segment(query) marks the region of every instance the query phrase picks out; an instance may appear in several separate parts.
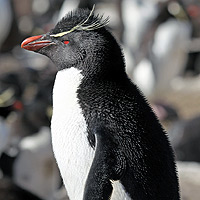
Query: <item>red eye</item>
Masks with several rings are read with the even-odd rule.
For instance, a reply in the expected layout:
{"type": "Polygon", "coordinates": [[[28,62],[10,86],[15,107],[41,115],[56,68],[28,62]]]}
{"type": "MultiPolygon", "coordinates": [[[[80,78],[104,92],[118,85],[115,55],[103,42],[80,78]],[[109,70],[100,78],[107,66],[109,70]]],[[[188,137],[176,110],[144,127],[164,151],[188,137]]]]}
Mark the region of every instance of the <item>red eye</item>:
{"type": "Polygon", "coordinates": [[[64,41],[64,44],[69,44],[69,41],[64,41]]]}

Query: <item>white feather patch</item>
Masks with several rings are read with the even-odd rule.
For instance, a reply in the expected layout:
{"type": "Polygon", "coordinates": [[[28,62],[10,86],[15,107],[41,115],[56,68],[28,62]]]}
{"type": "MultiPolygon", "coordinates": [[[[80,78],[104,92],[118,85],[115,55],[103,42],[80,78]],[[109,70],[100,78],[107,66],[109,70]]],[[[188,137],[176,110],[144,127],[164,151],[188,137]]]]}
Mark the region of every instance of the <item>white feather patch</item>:
{"type": "Polygon", "coordinates": [[[79,70],[74,68],[70,68],[58,72],[56,78],[53,93],[53,114],[51,127],[52,131],[52,139],[53,147],[56,159],[68,193],[70,199],[75,200],[81,200],[83,196],[85,182],[94,157],[94,151],[89,145],[87,137],[86,123],[79,105],[76,92],[78,87],[81,82],[82,76],[79,70]]]}

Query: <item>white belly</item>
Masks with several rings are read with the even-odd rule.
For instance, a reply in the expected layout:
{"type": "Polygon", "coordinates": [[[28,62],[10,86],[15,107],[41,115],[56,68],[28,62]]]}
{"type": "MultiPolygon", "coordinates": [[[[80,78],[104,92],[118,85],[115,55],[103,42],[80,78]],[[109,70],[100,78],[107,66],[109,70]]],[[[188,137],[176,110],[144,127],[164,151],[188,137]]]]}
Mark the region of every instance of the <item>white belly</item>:
{"type": "MultiPolygon", "coordinates": [[[[86,122],[83,116],[82,111],[78,103],[77,95],[76,91],[81,82],[82,78],[80,71],[74,68],[70,68],[58,72],[56,78],[53,93],[53,113],[51,127],[53,148],[56,159],[66,188],[69,196],[71,200],[82,200],[84,191],[85,184],[88,174],[90,168],[93,160],[95,151],[91,148],[88,142],[87,135],[87,131],[86,122]]],[[[124,191],[123,186],[118,182],[113,182],[113,192],[111,200],[131,200],[124,191]]]]}
{"type": "Polygon", "coordinates": [[[77,101],[77,94],[76,92],[82,78],[82,76],[79,71],[74,68],[63,70],[58,72],[56,78],[53,93],[53,114],[51,127],[52,133],[52,138],[53,148],[58,165],[66,188],[69,196],[71,200],[81,200],[83,196],[84,187],[87,177],[90,168],[94,157],[94,150],[90,147],[88,142],[87,135],[86,123],[84,118],[80,107],[77,101]]]}

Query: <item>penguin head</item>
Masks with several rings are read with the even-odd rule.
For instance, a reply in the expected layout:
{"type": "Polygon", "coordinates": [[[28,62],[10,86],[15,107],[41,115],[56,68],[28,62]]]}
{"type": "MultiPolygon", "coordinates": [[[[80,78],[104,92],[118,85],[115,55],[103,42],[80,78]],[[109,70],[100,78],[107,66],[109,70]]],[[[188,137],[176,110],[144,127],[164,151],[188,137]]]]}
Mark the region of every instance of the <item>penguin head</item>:
{"type": "Polygon", "coordinates": [[[116,41],[109,31],[104,27],[109,23],[109,18],[103,19],[103,16],[98,15],[94,15],[94,9],[91,11],[87,9],[78,9],[72,12],[71,12],[58,22],[54,29],[47,33],[43,35],[35,36],[28,38],[22,42],[21,47],[27,50],[33,51],[47,56],[55,63],[58,68],[58,70],[62,70],[66,68],[75,67],[79,69],[88,73],[93,71],[98,72],[102,66],[108,71],[110,66],[114,63],[119,63],[118,59],[119,60],[124,61],[118,57],[122,57],[120,48],[116,41]]]}

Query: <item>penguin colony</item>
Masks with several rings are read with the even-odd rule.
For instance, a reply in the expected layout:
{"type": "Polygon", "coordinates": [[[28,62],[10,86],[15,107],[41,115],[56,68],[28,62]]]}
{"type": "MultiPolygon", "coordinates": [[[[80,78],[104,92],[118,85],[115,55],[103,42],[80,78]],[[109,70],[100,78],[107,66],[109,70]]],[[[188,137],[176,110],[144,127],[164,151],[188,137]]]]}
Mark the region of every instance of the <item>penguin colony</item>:
{"type": "Polygon", "coordinates": [[[66,15],[50,32],[45,34],[28,38],[22,42],[22,48],[48,56],[55,64],[58,70],[53,91],[53,112],[51,128],[53,148],[58,165],[66,188],[70,199],[71,200],[175,200],[180,199],[179,194],[179,188],[173,152],[166,134],[146,100],[137,87],[130,81],[125,72],[125,67],[123,55],[119,45],[111,34],[105,27],[108,23],[108,19],[103,20],[103,16],[95,15],[94,12],[86,9],[78,9],[66,15]]]}

